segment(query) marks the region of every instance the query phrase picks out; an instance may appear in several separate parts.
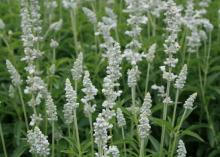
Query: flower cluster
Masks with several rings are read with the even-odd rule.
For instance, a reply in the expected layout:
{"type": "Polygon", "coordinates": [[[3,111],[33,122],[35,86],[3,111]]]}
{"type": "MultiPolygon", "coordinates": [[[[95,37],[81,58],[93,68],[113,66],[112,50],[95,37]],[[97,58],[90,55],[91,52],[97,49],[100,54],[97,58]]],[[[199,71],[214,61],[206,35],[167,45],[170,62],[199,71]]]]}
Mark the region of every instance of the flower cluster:
{"type": "Polygon", "coordinates": [[[135,87],[137,84],[138,79],[139,81],[140,76],[140,72],[137,65],[135,66],[131,69],[129,69],[127,73],[128,75],[128,86],[131,87],[135,87]]]}
{"type": "Polygon", "coordinates": [[[73,66],[71,70],[73,80],[78,81],[82,78],[83,72],[83,56],[82,52],[80,52],[76,60],[75,61],[73,66]]]}
{"type": "Polygon", "coordinates": [[[78,1],[79,0],[62,0],[63,7],[66,9],[75,9],[77,7],[78,1]]]}
{"type": "Polygon", "coordinates": [[[11,76],[12,84],[16,87],[20,86],[22,83],[22,81],[20,75],[12,64],[9,60],[6,60],[6,64],[8,71],[9,72],[11,76]]]}
{"type": "Polygon", "coordinates": [[[174,88],[181,89],[184,87],[186,81],[187,73],[187,65],[185,64],[182,68],[179,75],[178,76],[176,80],[174,86],[176,87],[174,88]]]}
{"type": "Polygon", "coordinates": [[[50,122],[53,122],[58,120],[57,113],[57,109],[53,101],[52,97],[50,93],[48,93],[46,100],[46,107],[47,117],[50,122]]]}
{"type": "Polygon", "coordinates": [[[84,99],[83,97],[81,100],[84,104],[84,112],[87,117],[91,115],[95,110],[96,105],[91,106],[91,102],[90,101],[94,99],[96,94],[97,94],[98,91],[92,83],[90,79],[90,75],[89,71],[85,71],[84,77],[83,80],[83,86],[84,88],[82,89],[83,93],[85,93],[84,99]]]}
{"type": "Polygon", "coordinates": [[[63,21],[61,18],[60,20],[53,23],[49,26],[49,29],[55,31],[55,32],[59,31],[62,27],[63,23],[63,21]]]}
{"type": "Polygon", "coordinates": [[[152,102],[151,97],[149,93],[147,93],[145,97],[144,102],[140,110],[140,116],[138,128],[139,135],[141,139],[144,139],[148,137],[149,136],[151,127],[149,123],[149,117],[151,114],[151,109],[150,111],[152,104],[152,102]]]}
{"type": "Polygon", "coordinates": [[[77,96],[76,91],[74,91],[70,81],[69,79],[66,79],[65,87],[66,95],[65,94],[67,103],[64,106],[64,110],[63,108],[65,123],[67,124],[71,124],[73,121],[74,115],[74,111],[78,108],[79,104],[78,102],[77,104],[77,96]]]}
{"type": "Polygon", "coordinates": [[[97,24],[97,20],[96,13],[89,9],[90,8],[83,7],[82,9],[84,13],[87,17],[90,22],[95,25],[97,24]]]}
{"type": "Polygon", "coordinates": [[[141,25],[145,24],[148,22],[148,18],[144,15],[148,10],[149,9],[149,5],[147,0],[125,0],[127,7],[124,11],[127,13],[129,13],[129,18],[127,19],[127,23],[130,27],[131,25],[131,30],[125,32],[126,34],[132,38],[131,42],[126,45],[126,48],[124,52],[124,57],[133,65],[137,65],[138,62],[142,60],[143,54],[143,53],[141,54],[138,52],[142,45],[139,41],[139,38],[142,30],[141,25]]]}
{"type": "Polygon", "coordinates": [[[185,146],[184,142],[181,140],[179,140],[177,152],[177,157],[186,157],[187,152],[185,146]]]}
{"type": "Polygon", "coordinates": [[[47,139],[47,136],[46,136],[42,133],[38,127],[36,127],[32,130],[29,130],[27,136],[27,141],[29,144],[31,148],[30,147],[30,152],[37,155],[45,157],[49,155],[50,154],[49,151],[50,151],[49,147],[49,143],[47,139]]]}
{"type": "Polygon", "coordinates": [[[96,122],[94,124],[94,132],[95,142],[98,146],[102,148],[106,148],[108,139],[112,137],[108,136],[108,129],[112,128],[112,126],[108,121],[107,122],[105,118],[103,118],[102,114],[99,114],[97,118],[96,117],[96,122]]]}
{"type": "Polygon", "coordinates": [[[120,157],[120,153],[117,147],[118,146],[109,146],[109,147],[106,154],[107,154],[107,157],[120,157]]]}
{"type": "Polygon", "coordinates": [[[118,125],[120,127],[122,127],[126,125],[126,121],[124,117],[123,113],[120,108],[117,108],[116,116],[118,125]]]}
{"type": "Polygon", "coordinates": [[[185,101],[184,106],[185,109],[192,110],[193,108],[193,104],[197,96],[197,93],[193,93],[195,94],[190,95],[190,97],[185,101]]]}
{"type": "Polygon", "coordinates": [[[153,61],[155,57],[155,54],[157,45],[156,44],[152,44],[154,45],[151,45],[149,49],[147,55],[146,53],[145,57],[148,63],[154,62],[153,61]]]}
{"type": "Polygon", "coordinates": [[[207,32],[209,32],[213,30],[213,27],[209,20],[203,17],[206,11],[204,8],[200,10],[195,10],[194,8],[194,4],[193,0],[188,0],[187,2],[187,6],[185,10],[185,14],[182,18],[182,22],[184,26],[188,29],[190,33],[186,36],[187,42],[188,52],[191,53],[195,53],[201,45],[203,40],[207,40],[207,36],[205,32],[202,28],[204,27],[207,32]]]}

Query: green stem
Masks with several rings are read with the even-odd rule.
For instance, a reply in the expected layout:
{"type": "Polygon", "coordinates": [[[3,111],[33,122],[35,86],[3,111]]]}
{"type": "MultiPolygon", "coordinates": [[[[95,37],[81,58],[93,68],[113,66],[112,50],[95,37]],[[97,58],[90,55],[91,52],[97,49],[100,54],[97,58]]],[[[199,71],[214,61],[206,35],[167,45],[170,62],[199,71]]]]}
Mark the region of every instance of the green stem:
{"type": "Polygon", "coordinates": [[[24,116],[25,120],[26,129],[29,130],[28,121],[27,117],[26,108],[24,102],[23,96],[20,86],[18,86],[18,90],[20,99],[22,106],[24,116]]]}
{"type": "Polygon", "coordinates": [[[146,94],[148,92],[148,88],[149,80],[149,76],[151,65],[152,64],[148,63],[147,74],[146,79],[145,92],[146,94]]]}
{"type": "MultiPolygon", "coordinates": [[[[165,124],[163,124],[162,129],[161,140],[160,144],[160,148],[159,157],[162,157],[163,155],[164,140],[165,140],[166,127],[165,124]]],[[[164,104],[163,113],[163,120],[166,121],[167,117],[168,104],[166,103],[164,104]]],[[[171,82],[168,80],[167,85],[166,94],[166,98],[169,97],[170,91],[171,82]]],[[[170,74],[172,70],[172,69],[170,66],[169,71],[170,74]]],[[[172,56],[169,56],[170,59],[172,56]]]]}
{"type": "Polygon", "coordinates": [[[123,142],[124,148],[124,157],[128,156],[127,155],[126,145],[125,141],[125,137],[124,128],[122,127],[121,129],[123,142]]]}
{"type": "Polygon", "coordinates": [[[180,129],[182,125],[186,115],[187,111],[187,109],[185,109],[179,124],[176,131],[173,142],[171,151],[170,156],[170,157],[174,157],[173,156],[176,146],[177,140],[179,132],[180,129]]]}
{"type": "Polygon", "coordinates": [[[145,156],[144,151],[144,139],[141,139],[140,150],[140,152],[139,157],[144,157],[145,156]]]}
{"type": "Polygon", "coordinates": [[[172,125],[174,128],[176,116],[177,105],[179,97],[179,89],[177,89],[175,99],[174,107],[172,119],[172,125]]]}
{"type": "Polygon", "coordinates": [[[54,122],[52,122],[52,157],[55,157],[55,136],[54,138],[55,133],[55,129],[54,122]]]}
{"type": "Polygon", "coordinates": [[[6,149],[5,141],[4,140],[4,136],[1,123],[0,124],[0,134],[3,148],[4,156],[7,157],[8,157],[6,149]]]}
{"type": "Polygon", "coordinates": [[[78,149],[79,153],[79,157],[83,156],[82,155],[80,141],[78,127],[77,119],[76,110],[74,110],[74,125],[76,136],[78,149]]]}
{"type": "Polygon", "coordinates": [[[131,87],[132,99],[132,107],[135,107],[136,105],[135,101],[136,93],[136,86],[132,86],[134,87],[131,87]]]}
{"type": "Polygon", "coordinates": [[[72,29],[74,40],[74,44],[76,53],[78,53],[79,48],[77,39],[77,35],[76,22],[76,9],[72,9],[74,10],[70,10],[71,21],[72,29]]]}
{"type": "Polygon", "coordinates": [[[90,134],[91,138],[91,145],[92,157],[94,156],[94,144],[93,131],[92,117],[91,113],[89,116],[90,130],[90,132],[91,136],[90,134]]]}

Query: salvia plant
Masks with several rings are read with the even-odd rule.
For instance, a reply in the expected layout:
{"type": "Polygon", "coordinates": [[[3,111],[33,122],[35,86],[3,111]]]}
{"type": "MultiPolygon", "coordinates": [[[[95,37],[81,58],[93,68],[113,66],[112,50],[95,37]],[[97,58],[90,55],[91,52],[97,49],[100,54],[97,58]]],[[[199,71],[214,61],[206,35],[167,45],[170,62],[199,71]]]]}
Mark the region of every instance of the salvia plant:
{"type": "Polygon", "coordinates": [[[166,157],[206,156],[215,157],[220,156],[220,150],[219,103],[219,80],[220,70],[219,66],[220,38],[220,8],[218,0],[113,0],[42,0],[1,0],[0,5],[0,59],[4,64],[0,64],[0,137],[1,141],[0,156],[9,157],[31,156],[36,157],[166,157]]]}

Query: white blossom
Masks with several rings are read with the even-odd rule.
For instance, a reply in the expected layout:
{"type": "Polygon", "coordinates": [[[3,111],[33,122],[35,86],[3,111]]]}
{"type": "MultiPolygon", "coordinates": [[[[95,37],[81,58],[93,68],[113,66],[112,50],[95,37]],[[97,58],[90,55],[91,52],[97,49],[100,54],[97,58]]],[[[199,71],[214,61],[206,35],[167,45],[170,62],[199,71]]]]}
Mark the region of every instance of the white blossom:
{"type": "Polygon", "coordinates": [[[74,111],[78,108],[79,104],[78,102],[77,104],[77,96],[76,91],[74,91],[70,81],[69,79],[66,79],[65,87],[66,95],[65,93],[66,100],[66,104],[64,104],[64,110],[63,108],[65,123],[67,124],[71,124],[73,121],[74,115],[74,111]]]}
{"type": "Polygon", "coordinates": [[[46,137],[37,126],[32,130],[29,130],[27,134],[27,141],[29,144],[31,148],[30,147],[30,152],[37,155],[42,156],[44,157],[49,156],[50,152],[48,151],[50,151],[49,147],[49,143],[47,139],[47,135],[46,137]]]}
{"type": "Polygon", "coordinates": [[[177,89],[182,89],[184,86],[186,81],[187,75],[187,65],[185,64],[182,68],[179,75],[177,77],[176,81],[174,85],[177,89]]]}
{"type": "Polygon", "coordinates": [[[169,96],[166,96],[163,101],[164,104],[172,104],[173,102],[169,96]]]}
{"type": "Polygon", "coordinates": [[[91,10],[91,9],[84,7],[82,9],[84,13],[87,17],[89,21],[93,24],[97,24],[97,20],[96,13],[91,10]]]}
{"type": "Polygon", "coordinates": [[[190,95],[190,97],[186,100],[184,104],[184,108],[187,109],[192,110],[193,108],[193,104],[197,96],[197,93],[193,93],[195,94],[190,95]]]}
{"type": "Polygon", "coordinates": [[[56,49],[59,45],[59,44],[56,40],[52,39],[51,38],[50,46],[51,48],[56,49]]]}
{"type": "Polygon", "coordinates": [[[29,124],[31,125],[29,126],[34,126],[39,124],[43,119],[41,114],[38,115],[34,113],[35,114],[33,114],[30,116],[31,120],[29,124]]]}
{"type": "Polygon", "coordinates": [[[63,21],[61,18],[60,20],[53,23],[49,26],[50,31],[51,30],[54,30],[55,32],[59,31],[62,27],[63,23],[63,21]]]}
{"type": "Polygon", "coordinates": [[[84,112],[86,116],[88,116],[92,114],[95,110],[96,105],[92,105],[91,107],[91,100],[93,100],[97,94],[98,91],[92,83],[90,79],[90,76],[89,71],[85,71],[84,77],[83,80],[83,86],[84,88],[82,90],[85,95],[81,100],[84,104],[84,112]]]}
{"type": "Polygon", "coordinates": [[[127,13],[129,13],[129,17],[127,20],[127,24],[132,28],[124,33],[132,38],[131,42],[126,45],[126,48],[124,52],[124,57],[133,65],[137,65],[138,62],[141,61],[143,56],[144,56],[143,53],[139,53],[139,50],[142,46],[140,42],[139,41],[139,37],[141,33],[142,30],[141,25],[145,24],[148,22],[148,18],[144,15],[145,12],[146,14],[149,8],[149,5],[147,0],[125,0],[127,8],[124,11],[127,13]]]}
{"type": "Polygon", "coordinates": [[[30,94],[33,93],[38,94],[38,93],[42,95],[43,96],[47,96],[48,91],[47,88],[47,87],[43,80],[38,76],[33,76],[35,77],[28,76],[26,81],[28,86],[27,85],[24,91],[26,94],[30,94]]]}
{"type": "Polygon", "coordinates": [[[140,109],[140,113],[146,112],[147,117],[148,116],[152,115],[151,114],[152,101],[151,96],[149,92],[145,95],[144,101],[141,108],[140,109]]]}
{"type": "Polygon", "coordinates": [[[106,154],[110,156],[111,157],[120,157],[120,153],[117,147],[118,146],[109,146],[109,147],[106,154]]]}
{"type": "Polygon", "coordinates": [[[174,81],[177,76],[173,73],[169,71],[166,71],[166,67],[165,66],[161,66],[160,68],[163,73],[163,79],[164,79],[171,82],[172,81],[174,81]]]}
{"type": "Polygon", "coordinates": [[[54,102],[50,93],[48,93],[46,100],[46,109],[47,117],[50,122],[57,121],[58,120],[57,113],[57,108],[54,103],[54,102]]]}
{"type": "Polygon", "coordinates": [[[159,86],[155,84],[154,85],[153,84],[151,88],[154,90],[157,90],[159,94],[158,95],[158,96],[165,97],[166,96],[165,91],[165,87],[163,86],[159,86]]]}
{"type": "Polygon", "coordinates": [[[180,139],[178,144],[177,153],[177,157],[186,157],[187,152],[185,146],[184,142],[180,139]]]}
{"type": "Polygon", "coordinates": [[[78,1],[79,0],[62,0],[63,7],[66,9],[75,9],[77,7],[78,1]]]}
{"type": "Polygon", "coordinates": [[[140,109],[140,115],[138,127],[138,132],[141,139],[144,139],[148,137],[149,136],[151,127],[149,123],[149,118],[151,115],[152,100],[151,99],[150,93],[147,93],[145,96],[144,101],[141,108],[140,109]]]}
{"type": "Polygon", "coordinates": [[[151,126],[150,126],[148,117],[147,112],[142,112],[140,115],[140,117],[138,127],[138,132],[141,139],[144,139],[148,137],[150,133],[151,126]]]}
{"type": "Polygon", "coordinates": [[[151,45],[149,49],[147,55],[146,53],[145,57],[148,63],[149,62],[150,63],[154,60],[155,56],[156,49],[157,45],[154,43],[155,44],[151,45]]]}
{"type": "Polygon", "coordinates": [[[4,30],[5,28],[5,24],[1,18],[0,20],[0,30],[4,30]]]}
{"type": "Polygon", "coordinates": [[[126,125],[126,121],[124,117],[124,115],[120,108],[117,108],[116,116],[118,125],[120,127],[122,127],[126,125]]]}
{"type": "Polygon", "coordinates": [[[10,98],[14,98],[15,96],[15,89],[12,84],[11,86],[10,84],[9,88],[9,92],[8,90],[9,96],[10,98]]]}
{"type": "Polygon", "coordinates": [[[100,113],[96,119],[96,122],[94,122],[94,134],[95,142],[99,147],[104,148],[107,144],[107,142],[110,137],[109,135],[108,137],[108,129],[112,128],[112,126],[109,122],[105,120],[105,117],[104,119],[100,113]]]}
{"type": "Polygon", "coordinates": [[[75,61],[73,66],[71,70],[73,80],[77,80],[78,81],[82,78],[83,72],[83,56],[82,52],[80,52],[76,60],[75,61]]]}
{"type": "Polygon", "coordinates": [[[140,72],[138,68],[138,66],[133,66],[131,70],[130,68],[127,73],[128,73],[128,86],[131,87],[135,87],[137,85],[137,81],[138,81],[140,76],[140,72]]]}
{"type": "Polygon", "coordinates": [[[6,60],[6,64],[8,71],[9,72],[11,76],[10,77],[14,86],[17,87],[21,85],[22,83],[22,81],[20,75],[12,64],[9,60],[6,60]]]}

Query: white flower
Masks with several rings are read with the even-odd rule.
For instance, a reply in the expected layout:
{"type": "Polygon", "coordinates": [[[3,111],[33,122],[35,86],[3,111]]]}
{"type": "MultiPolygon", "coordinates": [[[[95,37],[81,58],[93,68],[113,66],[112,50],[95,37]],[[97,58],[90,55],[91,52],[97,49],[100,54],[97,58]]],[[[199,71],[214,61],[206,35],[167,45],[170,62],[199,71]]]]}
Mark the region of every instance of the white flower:
{"type": "Polygon", "coordinates": [[[33,33],[36,34],[36,37],[38,41],[40,41],[42,37],[40,36],[41,30],[42,32],[41,21],[40,8],[39,1],[37,0],[30,0],[30,12],[32,27],[33,33]]]}
{"type": "Polygon", "coordinates": [[[0,30],[1,30],[5,29],[5,24],[1,18],[0,20],[0,30]]]}
{"type": "Polygon", "coordinates": [[[33,126],[37,125],[43,120],[41,114],[37,115],[35,114],[33,114],[30,116],[31,120],[29,124],[31,125],[29,126],[33,126]]]}
{"type": "Polygon", "coordinates": [[[28,76],[26,81],[28,86],[27,85],[24,92],[27,94],[29,94],[33,93],[38,94],[38,93],[42,95],[43,96],[47,96],[48,91],[47,88],[47,87],[43,80],[38,76],[36,76],[32,77],[28,76]]]}
{"type": "Polygon", "coordinates": [[[120,153],[117,147],[118,146],[110,146],[107,151],[107,155],[110,155],[112,157],[120,157],[120,153]]]}
{"type": "Polygon", "coordinates": [[[114,22],[117,26],[117,15],[115,14],[111,8],[107,8],[106,6],[105,11],[108,16],[108,17],[112,19],[113,22],[114,20],[114,22]]]}
{"type": "Polygon", "coordinates": [[[73,79],[74,80],[75,80],[79,81],[82,77],[83,71],[83,55],[81,51],[80,53],[75,61],[73,66],[71,70],[72,75],[73,79]]]}
{"type": "Polygon", "coordinates": [[[138,131],[141,139],[144,139],[148,137],[149,136],[151,127],[149,123],[149,118],[151,115],[152,100],[151,99],[150,93],[147,93],[144,99],[144,102],[141,108],[140,109],[140,116],[138,128],[138,131]]]}
{"type": "Polygon", "coordinates": [[[58,120],[57,113],[57,109],[53,101],[52,97],[50,93],[48,93],[46,100],[46,107],[47,117],[49,121],[54,122],[52,121],[57,121],[58,120]]]}
{"type": "Polygon", "coordinates": [[[22,81],[20,75],[12,64],[9,60],[6,60],[6,64],[9,74],[10,72],[12,82],[15,87],[17,87],[21,85],[22,83],[22,81]]]}
{"type": "Polygon", "coordinates": [[[49,156],[50,152],[48,151],[50,151],[49,147],[49,143],[47,139],[47,135],[46,137],[37,126],[33,129],[35,130],[29,130],[27,134],[27,142],[29,143],[30,147],[30,152],[37,155],[42,156],[44,157],[49,156]]]}
{"type": "Polygon", "coordinates": [[[140,117],[138,127],[138,132],[141,139],[144,139],[148,137],[150,133],[151,126],[150,126],[148,117],[147,112],[144,112],[140,114],[140,117]]]}
{"type": "Polygon", "coordinates": [[[122,127],[126,125],[126,121],[124,117],[123,113],[120,108],[117,108],[116,119],[117,117],[117,122],[119,127],[122,127]]]}
{"type": "Polygon", "coordinates": [[[53,23],[49,26],[50,31],[51,30],[54,30],[55,32],[59,31],[62,27],[63,23],[63,21],[61,18],[60,20],[53,23]]]}
{"type": "Polygon", "coordinates": [[[97,24],[97,20],[96,13],[89,9],[85,7],[82,8],[82,9],[84,13],[87,17],[89,21],[93,24],[97,24]]]}
{"type": "Polygon", "coordinates": [[[93,100],[95,95],[97,95],[97,93],[98,91],[92,83],[90,79],[90,75],[89,71],[85,71],[84,77],[83,80],[83,86],[84,88],[82,90],[85,95],[84,98],[81,99],[82,102],[86,104],[87,103],[89,103],[89,101],[93,100]]]}
{"type": "Polygon", "coordinates": [[[140,113],[146,112],[147,117],[148,116],[152,115],[151,114],[152,101],[151,96],[149,92],[145,95],[144,101],[141,108],[140,109],[140,113]]]}
{"type": "Polygon", "coordinates": [[[169,96],[168,96],[164,98],[163,103],[166,104],[172,104],[173,102],[169,96]]]}
{"type": "Polygon", "coordinates": [[[184,108],[187,109],[192,110],[193,108],[193,104],[197,96],[197,93],[193,93],[195,94],[190,95],[190,97],[186,100],[184,104],[184,108]]]}
{"type": "Polygon", "coordinates": [[[78,0],[62,0],[63,7],[66,9],[75,9],[77,6],[78,0]]]}
{"type": "Polygon", "coordinates": [[[140,72],[138,68],[138,66],[133,66],[131,70],[130,68],[127,73],[128,73],[128,86],[131,87],[135,87],[137,84],[138,79],[139,81],[140,76],[140,72]]]}
{"type": "Polygon", "coordinates": [[[149,49],[147,54],[145,55],[147,62],[152,62],[154,60],[155,56],[156,49],[157,45],[154,43],[155,44],[151,45],[149,49]]]}
{"type": "Polygon", "coordinates": [[[56,49],[59,45],[59,44],[56,40],[52,39],[51,38],[50,46],[51,48],[56,49]]]}
{"type": "Polygon", "coordinates": [[[143,14],[146,13],[147,13],[149,7],[148,2],[148,0],[134,0],[136,1],[130,0],[125,0],[127,7],[125,10],[125,12],[129,13],[129,17],[127,20],[127,24],[131,26],[131,30],[125,32],[125,34],[126,34],[132,38],[131,42],[126,45],[126,48],[124,52],[124,57],[133,65],[137,65],[138,62],[142,60],[143,54],[139,54],[139,50],[141,47],[142,46],[140,42],[139,41],[139,37],[141,33],[142,30],[141,25],[145,24],[148,22],[148,18],[143,14]]]}
{"type": "Polygon", "coordinates": [[[137,65],[138,62],[142,61],[142,59],[144,55],[144,54],[139,53],[129,48],[125,49],[123,56],[124,57],[128,60],[126,61],[128,61],[133,65],[137,65]]]}
{"type": "Polygon", "coordinates": [[[165,91],[165,90],[164,86],[159,86],[155,84],[154,85],[153,84],[151,88],[154,90],[157,90],[159,94],[158,95],[162,97],[165,97],[166,96],[165,91]]]}
{"type": "Polygon", "coordinates": [[[187,152],[185,146],[184,142],[181,140],[179,140],[177,151],[177,157],[186,157],[187,152]]]}
{"type": "Polygon", "coordinates": [[[104,119],[100,113],[96,119],[96,122],[94,122],[94,132],[95,142],[99,147],[104,148],[106,146],[107,142],[110,137],[108,135],[108,129],[112,128],[112,125],[104,119]]]}
{"type": "Polygon", "coordinates": [[[83,86],[84,88],[82,89],[83,93],[85,93],[84,99],[83,97],[81,100],[84,104],[84,112],[86,116],[90,116],[95,110],[96,105],[91,106],[91,102],[90,101],[94,99],[96,94],[97,94],[98,91],[92,83],[90,79],[90,76],[89,71],[85,71],[84,77],[83,80],[83,86]]]}
{"type": "Polygon", "coordinates": [[[7,92],[9,92],[9,96],[10,98],[14,98],[15,96],[15,90],[13,86],[14,85],[10,85],[9,87],[9,91],[7,92]]]}
{"type": "Polygon", "coordinates": [[[185,64],[182,68],[179,75],[177,77],[176,81],[174,85],[177,89],[182,89],[184,86],[186,81],[187,75],[187,65],[185,64]]]}
{"type": "Polygon", "coordinates": [[[66,93],[65,95],[67,103],[66,101],[66,104],[64,106],[64,110],[63,108],[65,123],[67,124],[71,124],[73,121],[74,115],[74,111],[78,108],[79,104],[77,102],[77,98],[76,91],[74,91],[70,81],[69,79],[66,79],[65,89],[66,93]]]}
{"type": "Polygon", "coordinates": [[[90,115],[95,112],[96,108],[96,104],[93,105],[89,104],[85,104],[84,107],[84,113],[86,117],[92,116],[90,115]]]}
{"type": "Polygon", "coordinates": [[[172,81],[174,81],[177,76],[173,73],[172,72],[168,72],[166,71],[166,67],[165,66],[161,66],[160,68],[163,73],[163,79],[164,79],[171,82],[172,81]]]}

